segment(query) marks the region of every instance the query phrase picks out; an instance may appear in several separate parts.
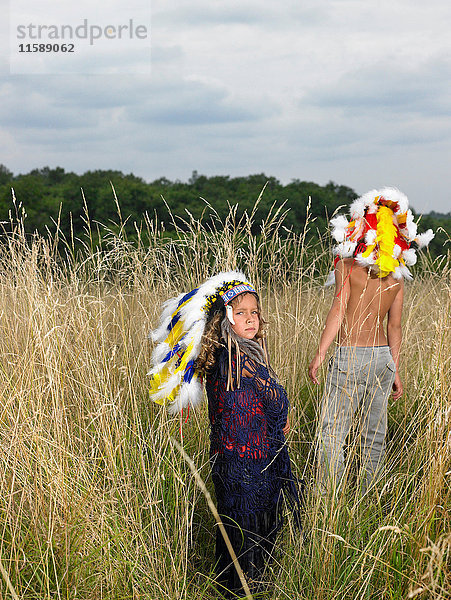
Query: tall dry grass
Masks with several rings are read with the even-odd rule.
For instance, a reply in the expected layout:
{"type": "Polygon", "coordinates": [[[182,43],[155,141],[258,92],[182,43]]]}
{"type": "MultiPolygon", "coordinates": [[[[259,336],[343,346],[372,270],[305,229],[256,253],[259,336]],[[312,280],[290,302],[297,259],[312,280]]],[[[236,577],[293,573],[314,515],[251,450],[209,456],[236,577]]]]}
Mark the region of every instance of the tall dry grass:
{"type": "MultiPolygon", "coordinates": [[[[216,271],[242,268],[262,291],[264,309],[270,324],[270,347],[274,366],[288,390],[292,402],[290,448],[295,470],[311,490],[314,479],[312,448],[319,391],[308,383],[306,374],[332,295],[320,285],[329,254],[309,247],[306,236],[283,231],[283,210],[272,210],[256,236],[252,213],[238,222],[233,207],[226,221],[197,222],[188,216],[175,236],[168,236],[160,225],[149,220],[133,244],[123,237],[121,222],[113,231],[88,223],[77,251],[75,241],[26,235],[19,221],[2,237],[0,249],[0,529],[0,596],[28,599],[218,599],[212,575],[214,521],[185,461],[170,441],[171,435],[180,441],[209,487],[208,429],[205,409],[173,418],[148,401],[146,373],[151,355],[147,331],[157,323],[161,303],[181,290],[188,290],[216,271]]],[[[302,541],[288,519],[270,575],[273,599],[422,598],[444,599],[450,596],[450,576],[450,267],[449,258],[434,265],[424,261],[422,274],[406,289],[402,374],[406,391],[400,401],[391,404],[387,466],[376,489],[362,498],[351,485],[339,498],[307,496],[304,508],[305,537],[302,541]]]]}

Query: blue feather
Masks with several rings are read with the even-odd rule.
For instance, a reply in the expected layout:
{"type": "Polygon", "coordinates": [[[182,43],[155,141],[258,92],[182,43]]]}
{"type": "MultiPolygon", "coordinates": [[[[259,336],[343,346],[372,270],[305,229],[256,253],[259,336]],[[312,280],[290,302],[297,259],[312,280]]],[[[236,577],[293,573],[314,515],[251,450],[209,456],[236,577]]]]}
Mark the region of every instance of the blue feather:
{"type": "Polygon", "coordinates": [[[178,309],[183,303],[184,303],[192,297],[197,292],[199,288],[195,288],[189,292],[182,297],[177,306],[178,309]]]}
{"type": "Polygon", "coordinates": [[[164,363],[168,361],[178,352],[179,352],[182,347],[181,343],[186,334],[181,338],[180,342],[175,345],[167,354],[162,360],[161,362],[164,363]]]}
{"type": "MultiPolygon", "coordinates": [[[[200,288],[196,288],[191,291],[183,296],[179,302],[178,301],[177,308],[178,308],[183,304],[192,298],[198,290],[200,288]]],[[[177,323],[180,319],[181,317],[180,312],[177,312],[168,325],[167,330],[170,331],[177,323]]]]}
{"type": "Polygon", "coordinates": [[[194,374],[194,359],[193,359],[188,362],[184,372],[183,381],[185,383],[190,383],[194,374]]]}

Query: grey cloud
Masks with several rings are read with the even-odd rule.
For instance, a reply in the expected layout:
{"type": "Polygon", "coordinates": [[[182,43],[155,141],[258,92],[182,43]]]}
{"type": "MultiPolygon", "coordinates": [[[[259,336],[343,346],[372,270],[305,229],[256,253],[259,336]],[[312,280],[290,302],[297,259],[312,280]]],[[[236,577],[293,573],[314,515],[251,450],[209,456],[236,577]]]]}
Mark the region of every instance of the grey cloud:
{"type": "Polygon", "coordinates": [[[429,61],[410,69],[387,63],[368,66],[348,73],[332,85],[311,90],[300,100],[300,106],[313,106],[325,108],[335,108],[349,114],[366,114],[370,111],[399,114],[415,114],[427,117],[433,114],[437,116],[449,114],[451,107],[451,99],[448,83],[451,73],[451,63],[444,59],[429,61]]]}
{"type": "Polygon", "coordinates": [[[184,154],[192,155],[193,146],[208,146],[217,157],[224,145],[224,139],[229,139],[227,147],[237,146],[240,136],[249,143],[248,137],[253,138],[252,123],[256,127],[275,111],[275,107],[264,101],[246,101],[232,97],[224,86],[199,81],[167,80],[163,78],[92,76],[49,77],[37,76],[24,78],[17,76],[0,86],[0,93],[3,99],[0,109],[0,124],[6,133],[11,130],[15,139],[33,156],[37,148],[58,163],[67,166],[59,157],[65,156],[73,164],[87,164],[82,168],[92,168],[92,164],[99,165],[100,159],[115,161],[119,148],[130,148],[126,155],[135,156],[140,152],[177,156],[181,162],[184,154]],[[133,139],[133,151],[129,146],[133,139]]]}
{"type": "MultiPolygon", "coordinates": [[[[34,111],[34,101],[59,110],[64,110],[95,113],[99,110],[105,111],[112,108],[125,106],[141,102],[142,97],[149,94],[149,88],[152,84],[148,76],[108,75],[36,75],[34,76],[12,76],[8,81],[0,85],[0,94],[3,99],[3,104],[13,105],[19,97],[21,101],[23,112],[29,108],[34,111]]],[[[7,121],[7,112],[0,104],[0,119],[3,112],[7,121]]]]}
{"type": "Polygon", "coordinates": [[[0,89],[0,93],[2,97],[2,102],[0,106],[0,124],[9,128],[14,127],[16,135],[27,129],[74,129],[80,127],[90,127],[96,122],[95,113],[79,111],[75,111],[68,107],[58,106],[52,97],[33,89],[33,85],[23,86],[21,90],[6,83],[0,89]]]}
{"type": "Polygon", "coordinates": [[[128,123],[141,125],[145,123],[170,126],[191,125],[211,125],[217,123],[251,122],[263,119],[274,113],[275,107],[265,100],[244,101],[232,98],[224,87],[197,81],[167,81],[160,78],[103,76],[51,77],[36,76],[27,78],[17,77],[14,84],[4,84],[0,89],[3,101],[0,107],[0,124],[15,128],[15,134],[21,138],[28,129],[69,129],[93,127],[105,120],[119,124],[128,123]]]}
{"type": "Polygon", "coordinates": [[[430,149],[449,140],[449,128],[444,121],[423,121],[419,119],[400,119],[393,115],[379,115],[369,112],[350,117],[340,114],[339,109],[325,109],[316,111],[315,118],[299,119],[287,134],[287,143],[289,147],[296,147],[306,160],[323,162],[341,160],[354,161],[356,166],[366,159],[387,156],[396,149],[413,151],[414,148],[420,149],[421,153],[427,154],[426,148],[430,149]]]}
{"type": "Polygon", "coordinates": [[[160,26],[174,27],[185,26],[200,28],[207,26],[225,26],[242,25],[255,26],[272,30],[283,26],[291,28],[295,25],[311,26],[317,24],[324,24],[328,19],[328,2],[323,0],[299,2],[293,0],[282,4],[263,2],[257,0],[242,2],[244,1],[213,2],[206,0],[198,0],[189,4],[168,8],[167,3],[161,4],[161,8],[154,13],[153,22],[156,29],[160,26]]]}
{"type": "Polygon", "coordinates": [[[171,63],[176,60],[180,60],[184,55],[184,53],[181,47],[177,45],[170,45],[166,46],[154,46],[152,49],[152,63],[157,64],[162,66],[168,63],[171,63]]]}
{"type": "Polygon", "coordinates": [[[451,97],[448,87],[450,62],[442,58],[427,61],[410,68],[400,68],[398,64],[381,63],[349,72],[329,85],[310,89],[298,102],[299,113],[290,137],[297,135],[309,143],[311,159],[336,160],[353,159],[360,162],[367,156],[383,157],[396,148],[404,150],[416,148],[424,152],[426,147],[431,148],[448,142],[451,128],[448,116],[451,108],[451,97]]]}
{"type": "MultiPolygon", "coordinates": [[[[174,80],[180,80],[180,74],[178,64],[183,56],[183,52],[179,45],[162,46],[154,45],[151,55],[151,65],[156,74],[135,73],[91,74],[78,73],[41,75],[13,75],[0,80],[0,96],[4,99],[2,104],[17,103],[17,98],[26,99],[32,95],[56,110],[69,109],[87,112],[105,111],[113,108],[128,107],[140,104],[148,97],[160,95],[167,86],[172,86],[174,80]]],[[[29,104],[26,100],[21,110],[25,113],[29,104]]],[[[97,55],[96,61],[101,64],[103,55],[97,55]]],[[[119,51],[115,60],[119,63],[122,59],[119,51]]],[[[0,104],[0,123],[2,119],[2,109],[0,104]]],[[[29,120],[24,113],[24,123],[29,120]]],[[[141,53],[137,53],[137,61],[141,53]]],[[[31,106],[31,114],[35,111],[31,106]]]]}
{"type": "Polygon", "coordinates": [[[250,103],[231,98],[224,87],[210,85],[197,81],[185,81],[168,84],[158,90],[159,94],[152,94],[154,90],[150,88],[150,95],[137,107],[127,110],[126,118],[134,122],[143,123],[156,122],[170,126],[191,125],[211,125],[219,123],[227,123],[257,121],[269,116],[276,110],[271,105],[257,102],[250,103]]]}

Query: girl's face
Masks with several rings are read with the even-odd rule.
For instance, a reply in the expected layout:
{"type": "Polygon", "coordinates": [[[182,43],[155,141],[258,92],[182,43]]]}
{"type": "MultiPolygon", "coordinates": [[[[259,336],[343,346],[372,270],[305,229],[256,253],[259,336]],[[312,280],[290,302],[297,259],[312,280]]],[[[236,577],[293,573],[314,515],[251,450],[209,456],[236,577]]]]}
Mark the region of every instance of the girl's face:
{"type": "Polygon", "coordinates": [[[233,302],[232,306],[233,310],[233,318],[235,322],[232,326],[233,331],[238,335],[246,339],[253,339],[259,330],[260,321],[257,300],[254,294],[247,293],[237,297],[236,302],[233,302]]]}

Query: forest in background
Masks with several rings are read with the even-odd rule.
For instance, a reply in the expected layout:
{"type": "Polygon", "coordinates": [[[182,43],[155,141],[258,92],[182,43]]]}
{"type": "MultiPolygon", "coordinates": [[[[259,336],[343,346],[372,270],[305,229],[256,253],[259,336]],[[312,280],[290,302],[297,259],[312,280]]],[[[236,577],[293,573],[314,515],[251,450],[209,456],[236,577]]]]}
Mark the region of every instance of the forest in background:
{"type": "MultiPolygon", "coordinates": [[[[54,234],[58,221],[60,234],[68,240],[82,236],[88,216],[91,223],[100,223],[110,228],[125,222],[123,229],[129,240],[133,240],[145,220],[157,219],[169,234],[174,230],[173,216],[187,219],[187,211],[196,219],[207,221],[212,217],[224,222],[231,206],[237,205],[237,219],[253,210],[257,199],[266,185],[253,219],[257,235],[259,223],[268,215],[272,206],[283,207],[287,212],[283,225],[295,233],[302,233],[309,211],[309,235],[312,241],[318,240],[326,233],[328,218],[341,207],[346,207],[358,196],[352,188],[332,182],[323,185],[295,179],[285,186],[276,178],[262,173],[241,177],[199,175],[195,170],[188,182],[174,181],[162,177],[150,183],[137,176],[112,170],[88,171],[81,175],[65,171],[62,167],[34,169],[28,173],[14,175],[5,165],[0,165],[0,220],[7,231],[10,220],[21,216],[22,206],[26,213],[25,226],[28,233],[54,234]],[[120,216],[113,192],[113,185],[120,209],[120,216]],[[16,199],[15,205],[12,188],[16,199]]],[[[451,233],[451,212],[444,214],[432,212],[421,216],[419,232],[431,228],[437,233],[428,248],[433,258],[445,253],[451,233]]],[[[183,222],[177,218],[177,225],[183,228],[183,222]]],[[[421,214],[412,206],[416,218],[421,214]]]]}

